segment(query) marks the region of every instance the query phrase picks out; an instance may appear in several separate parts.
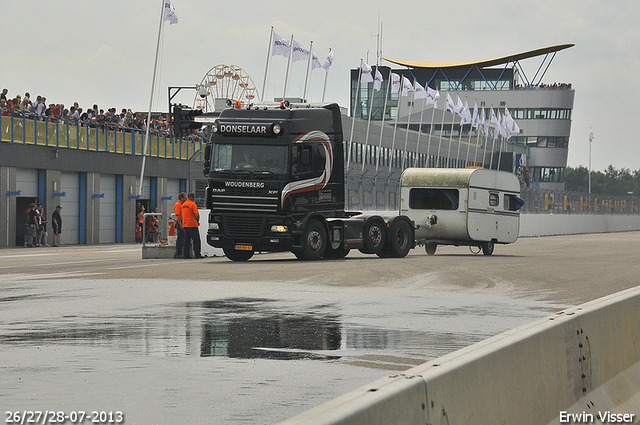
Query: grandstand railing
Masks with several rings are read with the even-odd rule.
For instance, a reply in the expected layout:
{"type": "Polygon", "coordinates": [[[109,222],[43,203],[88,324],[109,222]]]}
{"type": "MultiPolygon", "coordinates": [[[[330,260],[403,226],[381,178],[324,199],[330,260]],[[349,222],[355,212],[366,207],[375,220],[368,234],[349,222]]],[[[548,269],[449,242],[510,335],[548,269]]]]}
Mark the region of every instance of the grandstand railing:
{"type": "MultiPolygon", "coordinates": [[[[3,114],[0,118],[0,138],[2,142],[84,150],[100,152],[107,152],[142,156],[144,147],[144,131],[132,128],[101,124],[96,124],[57,118],[53,119],[45,116],[37,117],[33,115],[3,114]]],[[[196,154],[203,155],[203,141],[195,137],[180,139],[173,138],[150,130],[147,156],[173,159],[188,160],[196,154]]]]}
{"type": "Polygon", "coordinates": [[[640,197],[630,196],[619,196],[569,191],[559,191],[530,187],[523,187],[521,190],[521,197],[526,201],[520,212],[526,214],[631,214],[640,215],[640,197]]]}

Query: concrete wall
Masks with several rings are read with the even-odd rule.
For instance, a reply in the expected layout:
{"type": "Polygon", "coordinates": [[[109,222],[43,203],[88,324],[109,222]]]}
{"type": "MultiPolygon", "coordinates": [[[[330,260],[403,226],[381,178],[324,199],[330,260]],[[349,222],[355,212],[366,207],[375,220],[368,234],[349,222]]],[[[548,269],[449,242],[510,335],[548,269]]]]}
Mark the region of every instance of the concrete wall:
{"type": "Polygon", "coordinates": [[[496,336],[399,374],[386,377],[286,421],[282,424],[341,424],[345,425],[406,424],[553,424],[565,422],[562,415],[581,414],[586,420],[572,422],[596,423],[598,413],[626,414],[635,423],[639,422],[635,412],[640,412],[640,325],[637,315],[640,310],[640,287],[628,290],[576,307],[496,336]]]}
{"type": "Polygon", "coordinates": [[[554,235],[628,231],[636,231],[640,230],[640,215],[571,215],[537,214],[521,214],[520,219],[520,228],[519,237],[554,235]]]}

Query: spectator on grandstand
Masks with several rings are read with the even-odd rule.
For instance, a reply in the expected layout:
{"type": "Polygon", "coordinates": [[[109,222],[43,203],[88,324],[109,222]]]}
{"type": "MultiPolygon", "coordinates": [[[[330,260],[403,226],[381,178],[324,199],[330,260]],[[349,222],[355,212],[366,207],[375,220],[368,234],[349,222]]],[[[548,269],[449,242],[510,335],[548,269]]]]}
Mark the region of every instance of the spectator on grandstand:
{"type": "Polygon", "coordinates": [[[34,111],[35,115],[39,116],[43,115],[46,108],[46,98],[39,95],[37,97],[36,105],[34,105],[34,111]]]}

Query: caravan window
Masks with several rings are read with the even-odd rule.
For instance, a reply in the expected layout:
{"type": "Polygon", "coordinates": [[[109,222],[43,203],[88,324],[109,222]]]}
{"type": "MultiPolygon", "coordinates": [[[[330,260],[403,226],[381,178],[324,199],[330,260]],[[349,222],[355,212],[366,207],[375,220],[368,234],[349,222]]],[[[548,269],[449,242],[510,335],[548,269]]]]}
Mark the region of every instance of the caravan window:
{"type": "Polygon", "coordinates": [[[489,198],[489,206],[494,207],[498,206],[499,204],[499,195],[495,193],[490,193],[489,198]]]}
{"type": "Polygon", "coordinates": [[[459,203],[459,189],[445,189],[423,188],[414,188],[410,190],[409,199],[409,207],[412,209],[437,210],[457,210],[459,203]]]}

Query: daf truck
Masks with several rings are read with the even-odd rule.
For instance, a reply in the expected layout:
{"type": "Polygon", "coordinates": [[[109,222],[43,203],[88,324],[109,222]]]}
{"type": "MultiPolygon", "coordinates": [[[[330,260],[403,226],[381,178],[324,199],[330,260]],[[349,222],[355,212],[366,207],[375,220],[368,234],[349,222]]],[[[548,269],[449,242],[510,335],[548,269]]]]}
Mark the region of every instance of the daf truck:
{"type": "Polygon", "coordinates": [[[338,104],[329,104],[321,107],[287,106],[283,105],[274,107],[236,107],[223,110],[210,126],[211,136],[205,148],[204,173],[207,177],[206,208],[210,210],[206,243],[217,248],[221,248],[229,259],[235,261],[247,261],[257,252],[291,251],[298,259],[343,258],[352,249],[384,257],[404,257],[415,245],[415,228],[411,219],[403,215],[369,215],[345,210],[345,163],[341,115],[338,104]]]}

